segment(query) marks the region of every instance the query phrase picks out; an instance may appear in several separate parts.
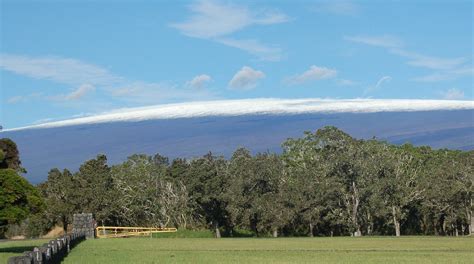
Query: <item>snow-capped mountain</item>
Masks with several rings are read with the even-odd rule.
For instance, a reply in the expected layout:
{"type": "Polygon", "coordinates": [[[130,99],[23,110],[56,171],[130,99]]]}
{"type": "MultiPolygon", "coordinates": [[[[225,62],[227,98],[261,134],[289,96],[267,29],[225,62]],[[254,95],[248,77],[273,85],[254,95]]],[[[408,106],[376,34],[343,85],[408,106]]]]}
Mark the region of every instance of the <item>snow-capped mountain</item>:
{"type": "Polygon", "coordinates": [[[135,153],[162,154],[171,157],[185,157],[190,158],[202,155],[209,151],[228,156],[238,147],[243,146],[254,152],[265,151],[281,151],[280,144],[289,137],[301,137],[304,131],[314,131],[324,126],[333,125],[347,132],[357,138],[370,138],[374,137],[398,144],[408,142],[418,145],[428,145],[434,148],[445,148],[469,150],[474,149],[474,101],[356,99],[348,100],[308,99],[250,99],[248,100],[228,100],[171,104],[137,108],[121,109],[97,115],[47,123],[2,131],[0,136],[13,139],[18,145],[23,165],[29,171],[25,176],[31,181],[37,183],[46,179],[48,170],[55,167],[76,170],[81,163],[100,153],[106,153],[111,164],[124,160],[127,156],[135,153]]]}

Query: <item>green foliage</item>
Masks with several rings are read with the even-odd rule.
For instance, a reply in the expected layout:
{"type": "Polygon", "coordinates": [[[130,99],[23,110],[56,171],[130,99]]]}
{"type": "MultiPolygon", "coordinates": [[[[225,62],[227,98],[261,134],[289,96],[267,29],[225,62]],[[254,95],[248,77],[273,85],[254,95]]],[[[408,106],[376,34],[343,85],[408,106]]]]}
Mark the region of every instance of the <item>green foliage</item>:
{"type": "Polygon", "coordinates": [[[91,212],[98,223],[104,223],[110,220],[114,208],[112,207],[115,196],[114,197],[112,178],[110,172],[110,168],[107,164],[107,159],[105,155],[99,155],[94,159],[90,160],[81,165],[78,172],[74,176],[75,184],[73,185],[75,188],[74,197],[71,199],[74,201],[77,212],[91,212]]]}
{"type": "Polygon", "coordinates": [[[45,215],[52,223],[61,222],[65,231],[67,228],[67,224],[71,222],[74,211],[80,198],[77,195],[77,189],[75,189],[73,176],[67,169],[62,172],[57,169],[52,169],[49,173],[47,182],[39,186],[40,189],[44,196],[46,205],[48,209],[45,215]]]}
{"type": "Polygon", "coordinates": [[[145,155],[133,155],[123,163],[112,167],[111,172],[114,188],[116,195],[113,205],[116,215],[122,225],[141,226],[176,226],[186,228],[187,223],[192,221],[190,216],[191,212],[188,202],[189,198],[185,187],[180,181],[171,179],[168,175],[168,159],[156,154],[153,158],[145,155]]]}
{"type": "Polygon", "coordinates": [[[42,210],[43,204],[42,198],[36,188],[29,184],[27,180],[19,175],[12,169],[0,169],[0,228],[4,231],[7,225],[18,223],[25,219],[31,214],[39,213],[42,210]]]}
{"type": "MultiPolygon", "coordinates": [[[[283,154],[259,153],[253,155],[244,148],[237,149],[229,160],[210,154],[190,160],[180,158],[170,161],[162,155],[132,155],[122,163],[109,167],[104,154],[84,163],[76,173],[54,169],[49,172],[48,181],[39,186],[48,208],[43,214],[48,219],[39,227],[61,222],[66,226],[70,222],[72,213],[92,212],[100,224],[126,226],[173,226],[183,230],[196,230],[209,229],[217,238],[221,235],[232,237],[249,236],[267,237],[272,236],[312,236],[428,234],[461,235],[469,233],[473,210],[474,166],[474,151],[467,152],[447,150],[433,150],[428,147],[417,147],[407,144],[398,146],[375,140],[358,140],[334,127],[325,127],[313,133],[307,131],[302,138],[290,139],[283,142],[283,154]]],[[[167,236],[189,236],[193,231],[181,231],[167,236]]]]}
{"type": "Polygon", "coordinates": [[[0,169],[12,169],[18,172],[25,172],[25,170],[21,167],[21,163],[19,155],[19,152],[15,142],[14,142],[10,139],[6,138],[2,138],[1,140],[0,138],[0,169]]]}

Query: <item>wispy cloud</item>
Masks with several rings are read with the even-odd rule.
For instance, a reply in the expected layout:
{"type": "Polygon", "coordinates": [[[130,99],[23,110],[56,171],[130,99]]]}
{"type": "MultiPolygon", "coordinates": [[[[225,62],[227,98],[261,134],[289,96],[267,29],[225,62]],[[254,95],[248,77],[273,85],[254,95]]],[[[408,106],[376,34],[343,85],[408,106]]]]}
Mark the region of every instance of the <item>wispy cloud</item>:
{"type": "Polygon", "coordinates": [[[414,78],[413,79],[414,81],[423,82],[434,82],[457,79],[463,76],[470,76],[474,75],[474,68],[470,67],[466,67],[464,68],[460,68],[452,70],[442,71],[427,75],[414,78]]]}
{"type": "Polygon", "coordinates": [[[54,96],[49,97],[49,99],[61,101],[67,101],[78,100],[84,97],[88,94],[94,92],[96,89],[93,85],[89,84],[83,84],[76,89],[67,94],[54,96]]]}
{"type": "Polygon", "coordinates": [[[24,96],[12,96],[14,97],[10,97],[7,101],[7,103],[13,104],[18,103],[25,100],[26,97],[24,96]]]}
{"type": "Polygon", "coordinates": [[[382,76],[377,82],[375,85],[369,87],[364,91],[364,95],[365,95],[371,92],[375,91],[379,89],[383,86],[384,83],[387,83],[391,81],[392,79],[392,77],[390,76],[382,76]]]}
{"type": "Polygon", "coordinates": [[[282,50],[281,48],[269,46],[264,44],[257,40],[253,39],[245,39],[241,40],[228,38],[222,38],[214,40],[225,45],[243,50],[264,60],[271,61],[277,61],[281,60],[282,56],[282,50]]]}
{"type": "Polygon", "coordinates": [[[364,95],[366,95],[370,93],[378,90],[382,88],[383,85],[391,81],[392,79],[392,77],[385,75],[386,76],[382,76],[374,85],[367,87],[364,91],[364,95]]]}
{"type": "Polygon", "coordinates": [[[392,80],[392,77],[388,76],[384,76],[379,79],[379,80],[376,84],[374,88],[377,89],[379,89],[384,82],[388,82],[392,80]]]}
{"type": "Polygon", "coordinates": [[[251,11],[248,7],[208,0],[202,0],[188,6],[192,14],[186,21],[172,24],[170,26],[177,29],[183,34],[190,37],[212,40],[225,45],[243,50],[257,56],[262,59],[271,60],[277,60],[280,56],[280,50],[272,47],[268,47],[257,40],[236,39],[230,35],[251,26],[260,25],[271,25],[286,22],[290,19],[285,14],[275,10],[269,10],[251,11]]]}
{"type": "Polygon", "coordinates": [[[261,71],[255,70],[250,67],[246,66],[244,66],[236,73],[230,81],[228,86],[232,89],[239,90],[249,90],[255,88],[259,80],[264,78],[265,74],[261,71]]]}
{"type": "Polygon", "coordinates": [[[43,96],[42,93],[36,92],[34,93],[30,93],[32,94],[14,96],[7,99],[7,103],[11,104],[22,103],[27,102],[34,99],[40,98],[43,96]]]}
{"type": "Polygon", "coordinates": [[[88,83],[94,85],[110,85],[124,81],[122,78],[113,74],[106,69],[102,67],[87,63],[74,59],[51,56],[43,57],[33,57],[21,55],[1,54],[0,57],[0,68],[21,75],[37,79],[43,79],[55,82],[75,86],[79,86],[88,83]]]}
{"type": "Polygon", "coordinates": [[[357,4],[353,2],[345,1],[339,1],[335,0],[337,1],[322,1],[315,5],[312,9],[317,12],[322,13],[327,13],[339,15],[354,16],[359,14],[361,10],[360,6],[357,4]]]}
{"type": "Polygon", "coordinates": [[[290,77],[286,79],[285,80],[284,82],[291,85],[301,84],[306,82],[332,78],[336,77],[337,73],[338,72],[334,69],[312,65],[308,70],[300,74],[295,75],[290,77]]]}
{"type": "Polygon", "coordinates": [[[360,84],[357,82],[352,80],[344,79],[337,79],[336,82],[337,85],[342,86],[354,86],[360,84]]]}
{"type": "Polygon", "coordinates": [[[182,34],[193,37],[204,38],[211,38],[225,36],[253,25],[267,25],[280,23],[288,21],[288,17],[284,14],[280,12],[264,10],[264,11],[255,13],[250,11],[247,7],[226,3],[219,3],[218,1],[202,0],[190,5],[189,8],[192,13],[191,17],[185,22],[171,24],[171,26],[180,30],[182,34]]]}
{"type": "Polygon", "coordinates": [[[344,39],[352,42],[364,44],[377,47],[392,48],[398,48],[402,46],[403,46],[403,42],[399,39],[396,37],[390,35],[372,36],[360,35],[358,36],[345,36],[344,39]]]}
{"type": "Polygon", "coordinates": [[[162,102],[174,102],[184,100],[195,101],[193,100],[216,99],[217,97],[214,93],[206,89],[193,89],[190,87],[183,87],[172,83],[162,82],[152,83],[140,81],[132,81],[109,91],[119,100],[133,103],[144,104],[156,104],[162,102]]]}
{"type": "Polygon", "coordinates": [[[418,53],[406,51],[401,49],[391,49],[390,52],[401,56],[409,59],[410,60],[406,63],[412,66],[427,68],[429,69],[442,70],[452,69],[460,66],[465,63],[467,59],[462,57],[456,58],[442,58],[430,56],[423,55],[418,53]]]}
{"type": "Polygon", "coordinates": [[[452,89],[448,89],[448,90],[441,93],[443,98],[449,100],[460,100],[464,98],[464,92],[455,88],[450,88],[452,89]]]}
{"type": "Polygon", "coordinates": [[[185,86],[194,89],[200,89],[204,88],[205,85],[211,81],[212,81],[212,79],[209,75],[203,74],[195,76],[191,81],[186,82],[185,86]]]}
{"type": "Polygon", "coordinates": [[[433,82],[456,79],[465,76],[474,74],[474,68],[468,64],[469,59],[464,57],[448,58],[444,58],[432,56],[428,56],[417,52],[413,52],[405,49],[401,40],[391,35],[383,35],[381,36],[345,36],[344,39],[353,42],[372,46],[385,48],[389,52],[407,59],[407,64],[414,67],[418,67],[433,70],[438,70],[435,73],[424,76],[412,78],[413,81],[428,82],[433,82]]]}
{"type": "Polygon", "coordinates": [[[74,59],[50,56],[46,57],[33,57],[21,55],[2,54],[0,58],[0,69],[8,71],[24,76],[32,78],[46,80],[60,84],[65,85],[67,89],[73,89],[66,93],[61,91],[51,95],[43,94],[25,95],[21,95],[13,97],[8,100],[9,103],[17,103],[39,98],[57,101],[69,101],[73,100],[78,101],[94,91],[99,90],[103,96],[112,98],[117,100],[135,103],[158,103],[166,100],[171,101],[176,100],[207,99],[216,98],[210,92],[203,89],[198,92],[189,90],[189,87],[182,87],[164,82],[149,82],[133,80],[117,75],[102,67],[74,59]]]}

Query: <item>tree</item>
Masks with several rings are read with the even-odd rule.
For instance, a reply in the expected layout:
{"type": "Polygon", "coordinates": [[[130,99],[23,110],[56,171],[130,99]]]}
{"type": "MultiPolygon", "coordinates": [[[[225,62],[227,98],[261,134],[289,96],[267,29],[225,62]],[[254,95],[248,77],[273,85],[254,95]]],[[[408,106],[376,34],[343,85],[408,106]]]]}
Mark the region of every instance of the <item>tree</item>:
{"type": "Polygon", "coordinates": [[[48,180],[41,186],[45,200],[48,218],[55,222],[59,221],[62,223],[64,231],[67,232],[67,225],[71,222],[73,213],[76,211],[75,205],[73,202],[74,198],[75,188],[73,176],[70,171],[66,169],[62,172],[56,168],[50,171],[48,175],[48,180]]]}
{"type": "Polygon", "coordinates": [[[318,143],[322,150],[323,157],[329,168],[329,176],[333,179],[332,183],[335,187],[335,191],[341,199],[342,204],[344,205],[343,216],[351,232],[355,236],[361,236],[360,208],[362,207],[362,202],[366,194],[366,189],[364,183],[365,180],[363,171],[364,167],[358,162],[364,154],[361,147],[363,142],[352,139],[349,135],[334,127],[326,127],[317,131],[316,135],[319,141],[318,143]]]}
{"type": "Polygon", "coordinates": [[[242,229],[250,227],[248,212],[248,209],[251,205],[250,197],[247,192],[247,181],[253,177],[252,157],[249,151],[244,148],[238,148],[233,154],[229,162],[228,172],[229,182],[233,182],[226,188],[226,192],[224,197],[227,206],[226,209],[229,213],[230,221],[230,225],[232,229],[237,227],[242,229]]]}
{"type": "Polygon", "coordinates": [[[287,176],[287,179],[282,187],[286,190],[287,195],[294,204],[295,217],[300,218],[304,225],[308,225],[308,232],[311,237],[315,234],[317,225],[321,223],[323,212],[329,210],[327,201],[332,185],[331,180],[327,176],[329,172],[329,167],[327,162],[323,158],[320,145],[320,141],[316,135],[310,132],[305,132],[305,137],[298,139],[289,139],[283,143],[283,147],[284,151],[282,155],[283,162],[287,176]]]}
{"type": "Polygon", "coordinates": [[[12,169],[18,172],[26,172],[26,170],[25,169],[21,167],[21,160],[20,162],[19,152],[16,143],[14,142],[10,139],[6,138],[2,138],[1,140],[0,138],[0,150],[2,153],[0,160],[0,169],[8,169],[6,168],[12,169]]]}
{"type": "Polygon", "coordinates": [[[43,202],[37,190],[24,178],[19,175],[12,169],[0,169],[0,232],[1,236],[7,225],[18,223],[26,218],[31,214],[35,214],[42,210],[43,202]]]}
{"type": "Polygon", "coordinates": [[[134,155],[129,157],[124,163],[112,167],[111,173],[113,178],[115,192],[117,192],[116,206],[115,207],[120,223],[128,225],[143,226],[164,226],[173,225],[186,228],[189,218],[189,210],[191,207],[187,204],[189,199],[186,187],[183,184],[174,182],[168,178],[167,158],[157,154],[153,157],[142,155],[134,155]]]}
{"type": "Polygon", "coordinates": [[[334,127],[326,127],[313,133],[307,131],[302,138],[289,139],[283,143],[283,153],[279,155],[267,152],[253,155],[245,148],[238,148],[229,160],[211,153],[192,160],[177,158],[170,163],[166,156],[132,155],[125,161],[110,168],[104,154],[83,163],[73,176],[68,170],[51,169],[47,181],[39,186],[48,206],[45,214],[50,221],[41,224],[40,214],[32,215],[35,210],[34,188],[16,174],[21,166],[14,154],[17,148],[10,142],[0,152],[0,162],[11,169],[3,169],[1,196],[3,226],[24,218],[48,227],[52,222],[62,222],[65,228],[71,214],[77,212],[92,212],[101,224],[144,226],[173,226],[181,228],[210,228],[218,238],[221,234],[233,236],[241,231],[249,231],[257,236],[266,235],[334,235],[409,234],[430,234],[457,235],[468,234],[473,220],[474,151],[433,150],[428,147],[417,147],[407,144],[398,146],[377,140],[358,140],[334,127]]]}
{"type": "Polygon", "coordinates": [[[461,233],[469,233],[471,222],[473,206],[472,201],[473,197],[474,179],[474,174],[472,160],[474,160],[473,151],[467,152],[456,151],[441,149],[432,153],[432,161],[425,167],[428,171],[426,179],[422,184],[426,190],[425,198],[422,203],[425,214],[431,216],[435,235],[440,232],[444,234],[452,233],[454,235],[461,233]]]}
{"type": "Polygon", "coordinates": [[[426,160],[422,149],[415,148],[410,145],[406,144],[400,147],[384,145],[382,155],[383,172],[379,176],[378,192],[381,196],[383,204],[391,216],[396,236],[401,236],[401,222],[406,219],[409,208],[413,204],[423,198],[425,190],[420,184],[423,174],[423,165],[426,160]]]}
{"type": "Polygon", "coordinates": [[[74,196],[70,198],[75,204],[76,212],[90,212],[94,214],[95,219],[103,224],[111,219],[112,214],[111,214],[113,202],[115,200],[114,193],[112,191],[113,185],[109,167],[107,164],[107,159],[105,155],[99,155],[94,159],[90,160],[81,165],[78,172],[74,175],[75,187],[74,196]]]}
{"type": "Polygon", "coordinates": [[[191,162],[187,176],[187,180],[186,185],[193,202],[198,206],[196,213],[204,217],[207,226],[213,229],[217,238],[221,237],[220,227],[229,228],[230,226],[229,219],[230,221],[229,215],[226,209],[226,202],[224,198],[224,191],[226,188],[228,183],[227,170],[227,162],[221,157],[213,156],[211,152],[204,156],[191,162]]]}
{"type": "Polygon", "coordinates": [[[273,237],[277,237],[280,230],[287,225],[293,217],[294,204],[289,198],[285,188],[284,187],[287,181],[284,174],[283,165],[280,158],[277,155],[268,153],[259,153],[254,157],[255,173],[253,180],[253,185],[255,189],[255,197],[253,206],[257,209],[256,211],[260,216],[260,229],[263,230],[272,232],[273,237]]]}

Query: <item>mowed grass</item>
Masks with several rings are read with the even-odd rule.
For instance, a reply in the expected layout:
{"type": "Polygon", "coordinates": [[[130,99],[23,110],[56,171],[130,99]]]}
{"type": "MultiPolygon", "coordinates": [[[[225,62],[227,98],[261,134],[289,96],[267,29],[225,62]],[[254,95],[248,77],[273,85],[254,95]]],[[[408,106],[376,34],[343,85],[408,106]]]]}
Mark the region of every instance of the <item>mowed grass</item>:
{"type": "Polygon", "coordinates": [[[88,240],[78,245],[66,258],[64,263],[474,263],[474,237],[403,237],[399,238],[391,237],[367,237],[355,238],[347,237],[319,238],[224,238],[220,239],[208,238],[117,238],[88,240]]]}
{"type": "Polygon", "coordinates": [[[36,240],[29,240],[7,241],[0,241],[0,264],[7,263],[9,257],[22,255],[24,251],[28,251],[33,249],[36,246],[40,246],[45,243],[46,243],[50,240],[46,239],[40,239],[36,240]]]}

